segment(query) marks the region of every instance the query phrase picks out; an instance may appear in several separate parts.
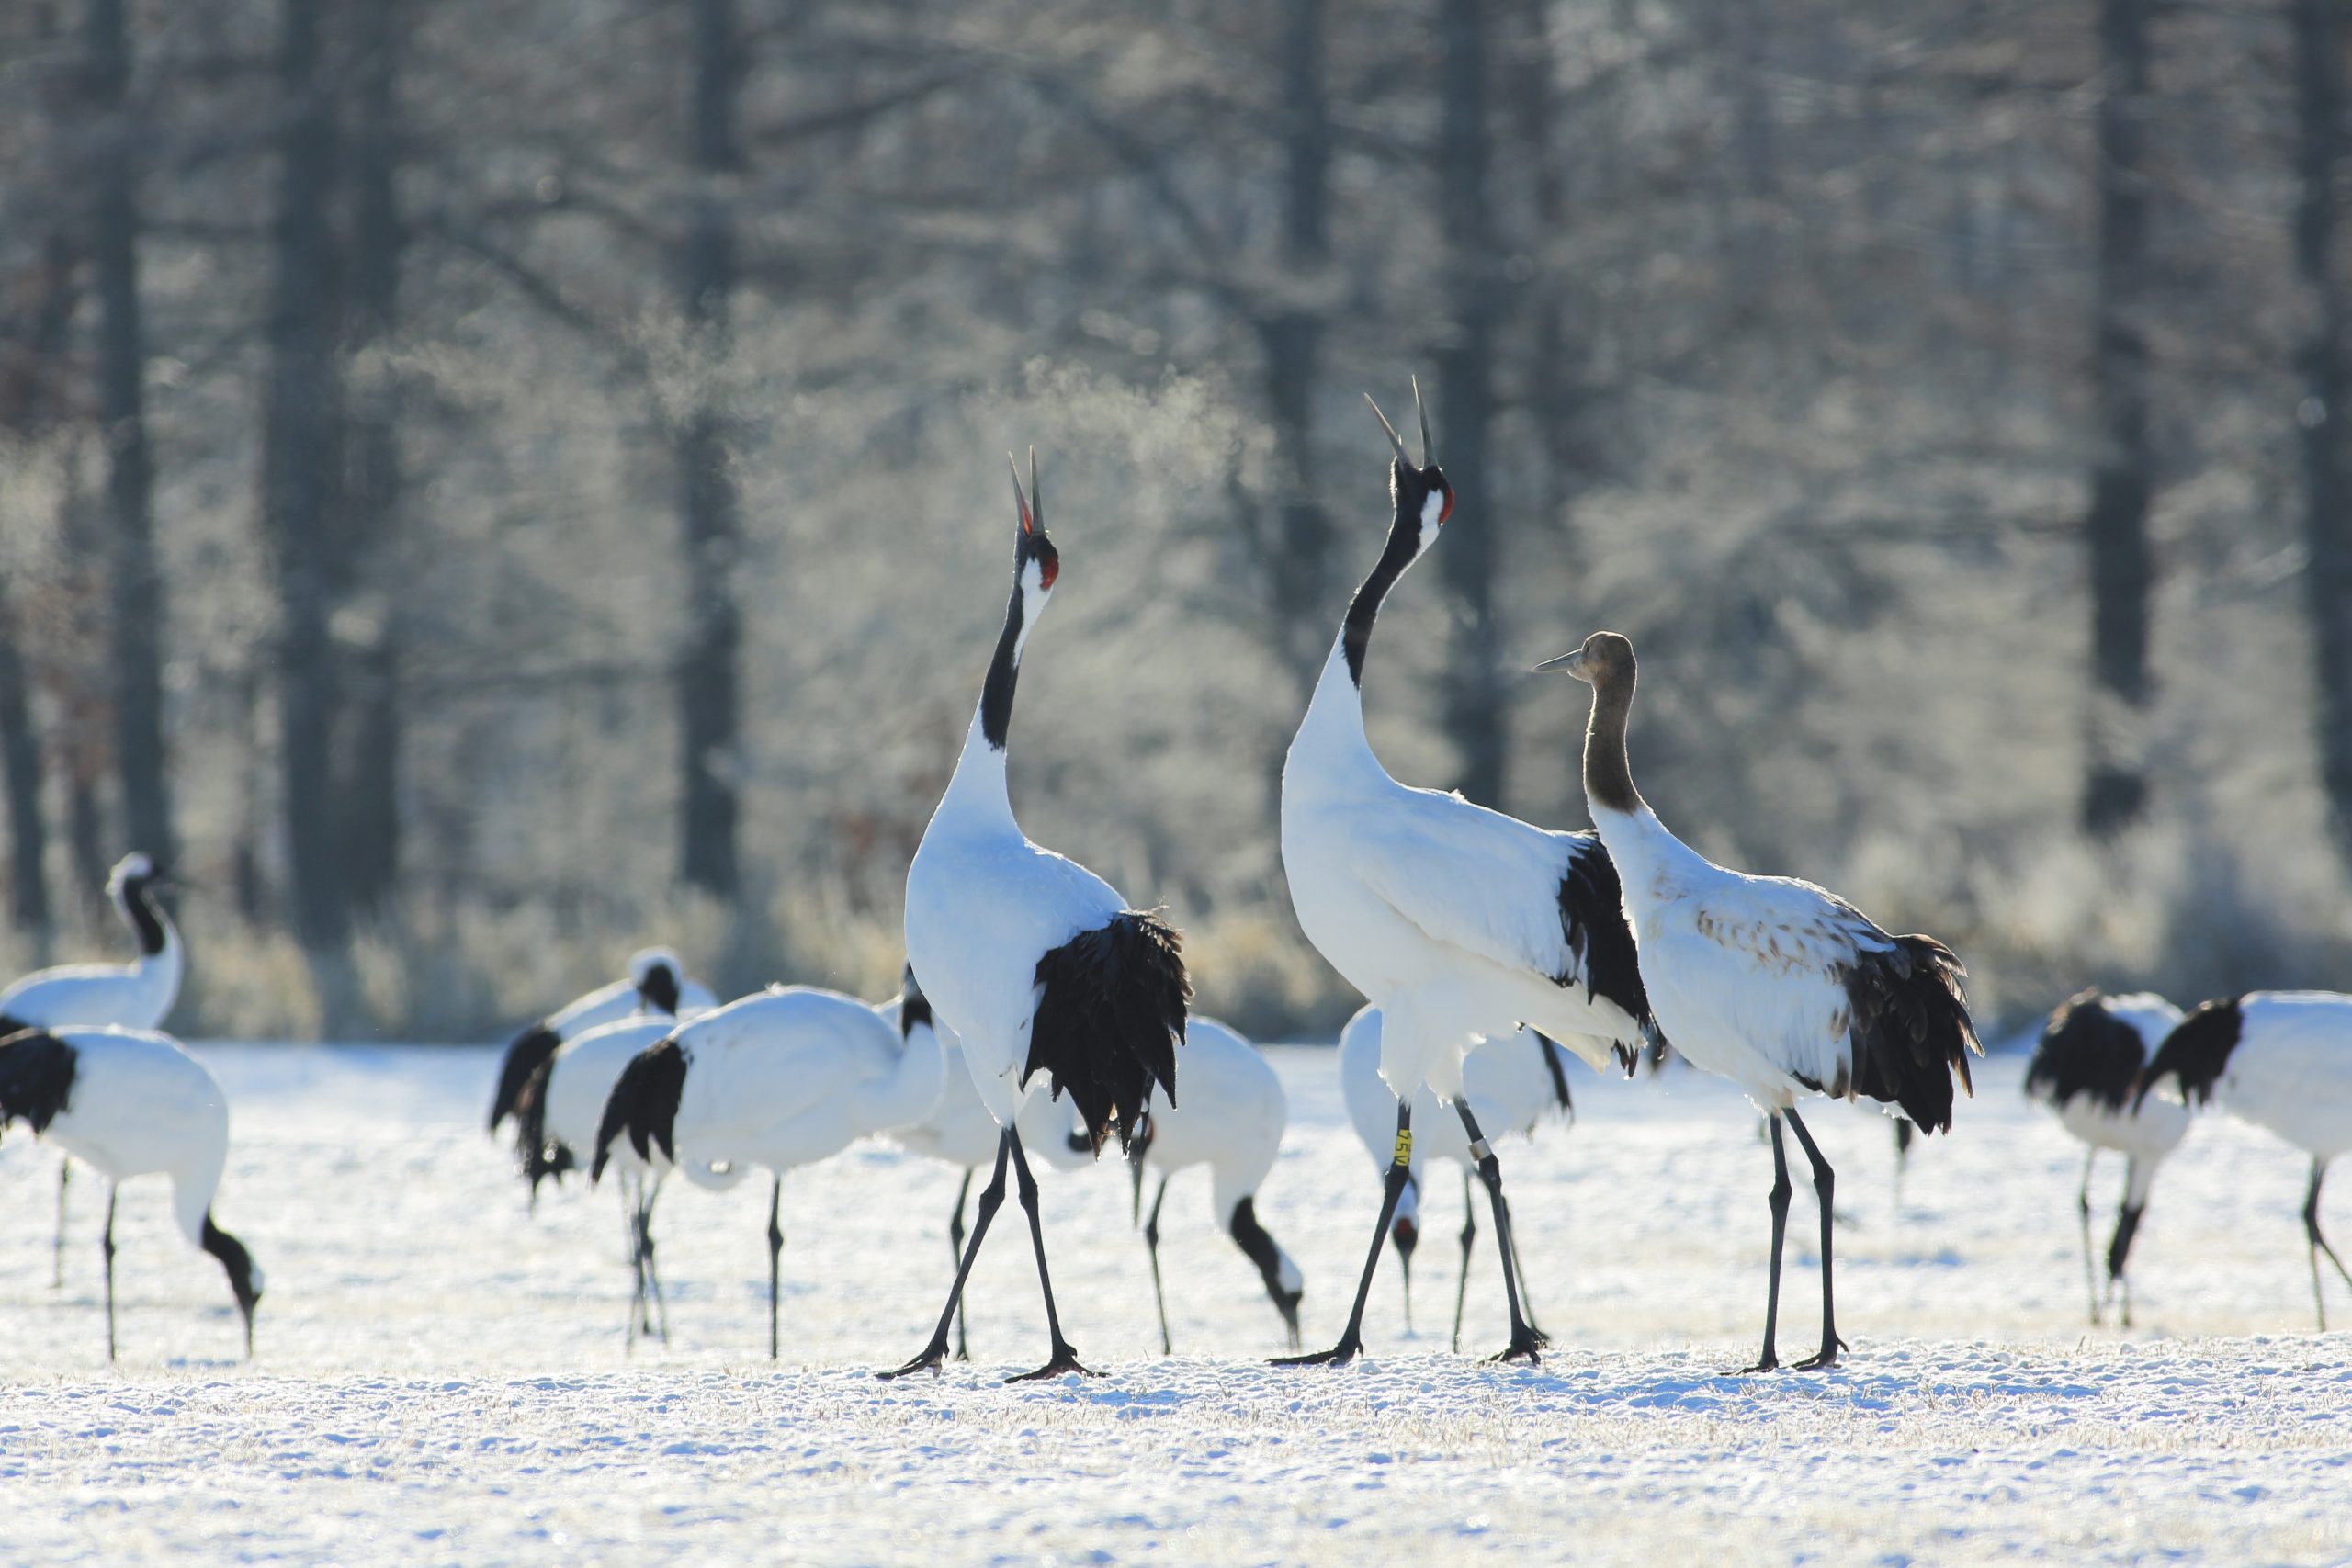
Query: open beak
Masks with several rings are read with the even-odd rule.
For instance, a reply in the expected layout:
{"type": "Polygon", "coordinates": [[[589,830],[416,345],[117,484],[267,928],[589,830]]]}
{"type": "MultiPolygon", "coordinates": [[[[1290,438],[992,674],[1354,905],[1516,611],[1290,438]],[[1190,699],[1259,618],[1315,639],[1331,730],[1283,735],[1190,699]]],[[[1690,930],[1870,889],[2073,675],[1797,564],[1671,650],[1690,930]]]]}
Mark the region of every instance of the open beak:
{"type": "Polygon", "coordinates": [[[1581,647],[1570,652],[1538,663],[1532,667],[1533,671],[1541,672],[1557,670],[1570,674],[1580,680],[1588,679],[1585,650],[1581,647]]]}
{"type": "Polygon", "coordinates": [[[1024,491],[1018,462],[1008,452],[1008,463],[1011,469],[1021,532],[1025,536],[1037,534],[1043,526],[1038,513],[1041,500],[1035,465],[1035,450],[1033,446],[1029,451],[1029,485],[1024,491]]]}

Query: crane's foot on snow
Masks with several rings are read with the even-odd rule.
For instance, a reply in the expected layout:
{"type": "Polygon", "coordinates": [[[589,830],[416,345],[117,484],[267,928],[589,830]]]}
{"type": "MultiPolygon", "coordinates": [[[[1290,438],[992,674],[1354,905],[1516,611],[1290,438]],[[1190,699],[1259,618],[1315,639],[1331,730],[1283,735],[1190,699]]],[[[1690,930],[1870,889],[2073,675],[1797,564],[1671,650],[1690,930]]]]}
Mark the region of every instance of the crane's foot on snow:
{"type": "Polygon", "coordinates": [[[1734,1375],[1744,1376],[1772,1372],[1781,1368],[1776,1355],[1767,1353],[1758,1363],[1736,1370],[1734,1375]]]}
{"type": "Polygon", "coordinates": [[[1073,1348],[1066,1344],[1057,1344],[1054,1348],[1052,1358],[1046,1365],[1027,1372],[1014,1375],[1004,1380],[1007,1383],[1046,1380],[1070,1373],[1090,1377],[1102,1375],[1080,1363],[1073,1348]]]}
{"type": "Polygon", "coordinates": [[[1360,1338],[1350,1336],[1329,1349],[1317,1352],[1275,1358],[1269,1361],[1271,1365],[1281,1367],[1318,1365],[1339,1366],[1347,1364],[1363,1350],[1360,1338]]]}
{"type": "Polygon", "coordinates": [[[884,1381],[892,1381],[920,1371],[928,1371],[935,1376],[941,1372],[944,1362],[948,1356],[949,1347],[943,1341],[935,1341],[915,1358],[897,1368],[876,1373],[876,1377],[884,1381]]]}
{"type": "Polygon", "coordinates": [[[1848,1348],[1842,1340],[1832,1338],[1815,1354],[1795,1364],[1794,1370],[1804,1371],[1830,1369],[1839,1364],[1839,1353],[1848,1348]]]}
{"type": "Polygon", "coordinates": [[[1528,1325],[1516,1332],[1507,1348],[1487,1359],[1490,1363],[1506,1363],[1524,1358],[1531,1365],[1540,1364],[1540,1352],[1549,1346],[1548,1336],[1528,1325]]]}

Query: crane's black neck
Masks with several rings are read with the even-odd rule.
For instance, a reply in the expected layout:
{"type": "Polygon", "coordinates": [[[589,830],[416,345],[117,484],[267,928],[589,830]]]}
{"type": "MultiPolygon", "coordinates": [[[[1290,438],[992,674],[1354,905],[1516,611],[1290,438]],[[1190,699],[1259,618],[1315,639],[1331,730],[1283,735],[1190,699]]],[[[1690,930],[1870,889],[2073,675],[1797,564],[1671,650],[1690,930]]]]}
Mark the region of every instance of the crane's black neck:
{"type": "Polygon", "coordinates": [[[1001,752],[1007,749],[1010,721],[1017,680],[1024,613],[1024,594],[1017,580],[1011,596],[1003,627],[986,676],[979,715],[983,734],[989,745],[1001,752]]]}
{"type": "Polygon", "coordinates": [[[1418,502],[1408,506],[1406,494],[1397,494],[1395,515],[1384,551],[1350,602],[1343,622],[1342,645],[1351,682],[1361,690],[1364,663],[1374,626],[1386,594],[1420,552],[1421,538],[1418,502]]]}
{"type": "Polygon", "coordinates": [[[152,958],[161,955],[168,942],[164,917],[155,902],[151,877],[130,877],[124,880],[122,909],[126,919],[132,928],[142,956],[152,958]]]}
{"type": "Polygon", "coordinates": [[[902,1041],[910,1037],[916,1027],[933,1024],[933,1010],[916,981],[910,967],[903,977],[900,1008],[900,1023],[902,1041]]]}

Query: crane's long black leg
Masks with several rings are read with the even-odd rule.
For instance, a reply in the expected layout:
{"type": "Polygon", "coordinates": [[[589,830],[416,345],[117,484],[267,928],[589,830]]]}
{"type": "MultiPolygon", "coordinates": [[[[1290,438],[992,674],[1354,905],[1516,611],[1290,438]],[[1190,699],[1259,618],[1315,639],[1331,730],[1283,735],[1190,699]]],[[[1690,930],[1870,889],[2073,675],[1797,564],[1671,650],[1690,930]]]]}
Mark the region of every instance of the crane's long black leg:
{"type": "Polygon", "coordinates": [[[667,1179],[666,1174],[640,1177],[638,1229],[645,1287],[650,1303],[646,1330],[649,1335],[656,1334],[655,1317],[658,1314],[658,1336],[665,1349],[669,1343],[666,1312],[666,1300],[658,1273],[655,1241],[651,1234],[650,1220],[662,1183],[667,1179]]]}
{"type": "Polygon", "coordinates": [[[1836,1366],[1839,1351],[1846,1348],[1835,1330],[1832,1242],[1832,1206],[1835,1174],[1801,1120],[1792,1109],[1783,1113],[1809,1160],[1820,1210],[1822,1290],[1823,1295],[1821,1343],[1817,1353],[1796,1364],[1801,1371],[1836,1366]]]}
{"type": "Polygon", "coordinates": [[[2324,1307],[2317,1262],[2318,1255],[2324,1252],[2348,1285],[2352,1285],[2352,1275],[2321,1232],[2318,1221],[2319,1201],[2325,1167],[2324,1159],[2314,1158],[2311,1182],[2303,1211],[2320,1331],[2325,1332],[2324,1307]]]}
{"type": "Polygon", "coordinates": [[[1170,1178],[1163,1174],[1152,1208],[1143,1228],[1143,1235],[1148,1247],[1163,1345],[1163,1355],[1172,1355],[1172,1346],[1165,1309],[1161,1270],[1158,1255],[1159,1221],[1170,1178]]]}
{"type": "MultiPolygon", "coordinates": [[[[975,1171],[968,1167],[964,1173],[950,1222],[951,1261],[960,1265],[965,1235],[964,1212],[975,1171]]],[[[969,1358],[963,1304],[959,1296],[956,1310],[956,1346],[954,1359],[967,1362],[969,1358]]]]}
{"type": "Polygon", "coordinates": [[[2089,1319],[2091,1326],[2100,1326],[2103,1317],[2089,1224],[2090,1211],[2090,1188],[2098,1149],[2095,1146],[2090,1149],[2086,1161],[2077,1203],[2079,1227],[2089,1301],[2089,1319]]]}
{"type": "Polygon", "coordinates": [[[948,1352],[948,1330],[956,1314],[967,1278],[989,1227],[1003,1199],[1012,1134],[1009,1127],[1001,1134],[999,1149],[990,1181],[981,1193],[970,1237],[951,1288],[951,1292],[931,1340],[919,1355],[898,1368],[876,1374],[888,1381],[922,1369],[937,1373],[948,1352]]]}
{"type": "Polygon", "coordinates": [[[1488,1191],[1501,1262],[1510,1324],[1510,1343],[1492,1359],[1510,1360],[1523,1356],[1532,1363],[1540,1360],[1540,1351],[1548,1341],[1527,1322],[1521,1307],[1519,1290],[1517,1253],[1508,1207],[1503,1198],[1498,1159],[1486,1141],[1466,1099],[1457,1099],[1454,1105],[1469,1141],[1469,1152],[1488,1191]]]}
{"type": "Polygon", "coordinates": [[[2131,1205],[2131,1195],[2138,1187],[2139,1158],[2127,1155],[2126,1179],[2107,1257],[2107,1285],[2101,1299],[2102,1312],[2106,1301],[2121,1293],[2120,1326],[2129,1329],[2132,1325],[2131,1300],[2125,1266],[2143,1211],[2131,1205]]]}
{"type": "Polygon", "coordinates": [[[778,1304],[780,1290],[780,1254],[785,1239],[779,1224],[781,1174],[775,1176],[766,1235],[770,1262],[770,1357],[772,1363],[778,1359],[778,1304]]]}
{"type": "Polygon", "coordinates": [[[1768,1307],[1763,1348],[1758,1363],[1745,1370],[1750,1373],[1777,1370],[1777,1314],[1786,1219],[1792,1190],[1787,1168],[1780,1118],[1777,1114],[1767,1119],[1775,1164],[1775,1182],[1767,1197],[1772,1220],[1768,1293],[1768,1307]]]}
{"type": "Polygon", "coordinates": [[[1087,1376],[1099,1375],[1082,1365],[1061,1330],[1049,1275],[1038,1205],[1038,1190],[1028,1166],[1017,1131],[1007,1128],[1006,1138],[1018,1184],[1019,1198],[1027,1217],[1048,1321],[1050,1347],[1049,1361],[1038,1368],[1005,1380],[1009,1382],[1041,1380],[1073,1371],[1087,1376]]]}
{"type": "Polygon", "coordinates": [[[105,1227],[102,1236],[102,1251],[104,1262],[108,1360],[110,1365],[116,1361],[117,1351],[114,1264],[117,1250],[112,1233],[116,1209],[117,1184],[110,1182],[105,1227]]]}
{"type": "Polygon", "coordinates": [[[1476,1229],[1471,1171],[1465,1168],[1464,1175],[1464,1223],[1460,1234],[1461,1252],[1456,1304],[1450,1348],[1458,1354],[1461,1326],[1466,1297],[1466,1282],[1476,1229]]]}
{"type": "Polygon", "coordinates": [[[1894,1140],[1895,1152],[1894,1190],[1895,1217],[1900,1220],[1903,1206],[1902,1192],[1904,1179],[1916,1129],[1906,1118],[1894,1118],[1894,1140]]]}
{"type": "Polygon", "coordinates": [[[1272,1365],[1345,1364],[1362,1350],[1361,1331],[1365,1307],[1382,1248],[1386,1240],[1398,1201],[1411,1172],[1410,1100],[1401,1100],[1398,1107],[1397,1132],[1391,1164],[1384,1179],[1383,1201],[1348,1323],[1338,1343],[1329,1350],[1274,1359],[1272,1365]]]}
{"type": "Polygon", "coordinates": [[[68,1198],[72,1161],[69,1156],[61,1164],[57,1198],[56,1227],[53,1248],[51,1290],[62,1289],[63,1259],[67,1230],[68,1198]]]}
{"type": "Polygon", "coordinates": [[[1523,1315],[1531,1329],[1540,1340],[1548,1343],[1548,1336],[1536,1322],[1532,1297],[1525,1272],[1523,1254],[1515,1247],[1515,1221],[1512,1216],[1507,1197],[1503,1201],[1502,1207],[1506,1221],[1511,1227],[1514,1239],[1513,1260],[1516,1266],[1523,1315]]]}

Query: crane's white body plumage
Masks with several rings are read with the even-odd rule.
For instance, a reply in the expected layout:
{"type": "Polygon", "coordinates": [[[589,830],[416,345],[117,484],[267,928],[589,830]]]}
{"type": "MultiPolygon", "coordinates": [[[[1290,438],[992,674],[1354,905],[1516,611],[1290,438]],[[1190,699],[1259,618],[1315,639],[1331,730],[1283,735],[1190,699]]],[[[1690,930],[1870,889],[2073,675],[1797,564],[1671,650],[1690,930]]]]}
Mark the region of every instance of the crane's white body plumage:
{"type": "Polygon", "coordinates": [[[905,917],[908,959],[940,1017],[961,1041],[967,1074],[990,1116],[1001,1126],[1013,1126],[1027,1089],[1020,1082],[1028,1062],[1031,1029],[1043,991],[1035,977],[1041,956],[1117,917],[1127,906],[1109,883],[1072,860],[1027,840],[1011,813],[1004,751],[989,745],[976,716],[954,777],[931,820],[909,871],[905,917]]]}
{"type": "Polygon", "coordinates": [[[1281,812],[1283,860],[1301,927],[1321,953],[1383,1013],[1381,1077],[1399,1098],[1427,1085],[1438,1100],[1450,1103],[1462,1090],[1462,1062],[1475,1036],[1511,1033],[1524,1021],[1552,1035],[1595,1066],[1605,1065],[1616,1046],[1639,1044],[1641,1027],[1619,1005],[1557,978],[1577,974],[1584,957],[1569,948],[1561,916],[1560,888],[1575,856],[1592,852],[1589,839],[1547,831],[1449,794],[1403,785],[1385,773],[1364,735],[1361,696],[1336,644],[1285,761],[1281,812]]]}
{"type": "Polygon", "coordinates": [[[156,1030],[169,1015],[181,987],[185,964],[184,946],[173,920],[145,889],[154,872],[147,856],[135,852],[116,864],[107,890],[120,918],[142,951],[128,964],[85,963],[45,968],[25,976],[0,991],[0,1018],[22,1026],[53,1030],[74,1026],[115,1026],[138,1030],[156,1030]],[[161,938],[158,951],[149,953],[141,933],[141,914],[153,921],[161,938]],[[130,899],[140,898],[143,908],[135,914],[130,899]]]}
{"type": "MultiPolygon", "coordinates": [[[[728,1003],[670,1030],[688,1064],[673,1124],[678,1161],[697,1182],[731,1181],[746,1165],[781,1173],[831,1156],[861,1137],[923,1118],[938,1099],[944,1068],[937,1035],[920,1025],[902,1041],[893,1017],[856,998],[817,987],[779,987],[728,1003]]],[[[666,1163],[657,1147],[651,1155],[658,1168],[666,1163]]]]}
{"type": "Polygon", "coordinates": [[[201,1246],[203,1226],[225,1168],[230,1125],[228,1100],[213,1073],[168,1036],[150,1031],[108,1027],[69,1027],[48,1031],[74,1051],[75,1064],[72,1094],[41,1136],[117,1182],[145,1175],[163,1174],[172,1180],[174,1220],[192,1245],[201,1246]]]}
{"type": "Polygon", "coordinates": [[[2211,1089],[2216,1100],[2234,1115],[2263,1127],[2324,1163],[2352,1149],[2352,995],[2314,991],[2257,991],[2239,998],[2240,1037],[2211,1089]]]}
{"type": "MultiPolygon", "coordinates": [[[[888,1137],[913,1154],[968,1170],[993,1160],[1002,1130],[983,1102],[966,1062],[960,1040],[944,1022],[933,1022],[943,1056],[942,1089],[928,1114],[888,1130],[888,1137]]],[[[896,1002],[884,1012],[895,1027],[898,1020],[896,1002]]]]}
{"type": "Polygon", "coordinates": [[[1628,813],[1593,803],[1593,819],[1617,866],[1654,1015],[1661,1032],[1693,1066],[1734,1081],[1761,1111],[1783,1111],[1815,1091],[1846,1095],[1855,1075],[1849,997],[1840,975],[1864,954],[1892,952],[1894,940],[1837,896],[1799,879],[1751,875],[1713,864],[1676,838],[1645,806],[1628,813]]]}

